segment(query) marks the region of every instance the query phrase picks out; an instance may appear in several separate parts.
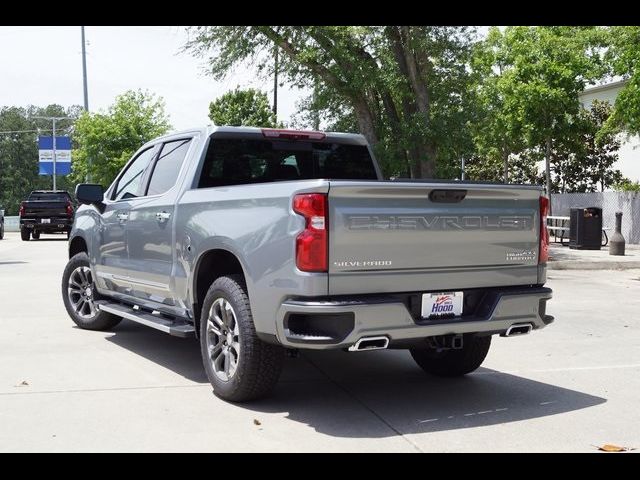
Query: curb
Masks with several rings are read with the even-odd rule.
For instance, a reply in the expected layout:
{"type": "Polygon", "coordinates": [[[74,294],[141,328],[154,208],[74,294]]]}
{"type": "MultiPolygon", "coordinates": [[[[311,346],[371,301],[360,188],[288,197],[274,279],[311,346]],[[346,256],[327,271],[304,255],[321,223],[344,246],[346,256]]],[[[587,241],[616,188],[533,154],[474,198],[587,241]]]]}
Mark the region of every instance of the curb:
{"type": "Polygon", "coordinates": [[[549,261],[547,264],[547,270],[619,270],[640,269],[640,261],[630,261],[626,262],[620,261],[571,261],[561,260],[559,261],[549,261]]]}

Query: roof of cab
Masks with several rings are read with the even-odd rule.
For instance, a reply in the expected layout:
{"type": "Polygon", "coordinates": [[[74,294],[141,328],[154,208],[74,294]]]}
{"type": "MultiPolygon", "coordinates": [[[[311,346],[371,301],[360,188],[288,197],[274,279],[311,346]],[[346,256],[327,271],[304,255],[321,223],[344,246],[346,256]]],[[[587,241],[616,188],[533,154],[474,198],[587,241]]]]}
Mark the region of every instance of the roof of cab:
{"type": "MultiPolygon", "coordinates": [[[[153,139],[150,143],[190,134],[199,133],[207,136],[216,133],[242,134],[255,135],[262,135],[263,128],[242,126],[210,126],[188,129],[169,133],[163,136],[153,139]]],[[[364,136],[360,134],[336,132],[323,132],[326,136],[325,140],[334,140],[364,145],[368,144],[364,136]]],[[[281,130],[304,131],[293,129],[283,129],[281,130]]]]}

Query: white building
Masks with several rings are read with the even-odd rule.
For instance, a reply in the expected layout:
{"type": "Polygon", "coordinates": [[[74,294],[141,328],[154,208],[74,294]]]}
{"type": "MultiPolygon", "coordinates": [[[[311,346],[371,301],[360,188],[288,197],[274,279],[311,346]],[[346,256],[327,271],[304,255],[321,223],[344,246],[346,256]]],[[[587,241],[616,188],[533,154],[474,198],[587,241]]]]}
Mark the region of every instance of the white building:
{"type": "MultiPolygon", "coordinates": [[[[621,146],[618,152],[619,160],[613,167],[620,170],[623,175],[633,181],[640,181],[640,136],[621,135],[621,146]]],[[[579,99],[584,108],[590,108],[591,103],[595,100],[606,101],[613,105],[620,90],[624,87],[626,80],[622,80],[602,85],[590,87],[586,89],[579,95],[579,99]]]]}

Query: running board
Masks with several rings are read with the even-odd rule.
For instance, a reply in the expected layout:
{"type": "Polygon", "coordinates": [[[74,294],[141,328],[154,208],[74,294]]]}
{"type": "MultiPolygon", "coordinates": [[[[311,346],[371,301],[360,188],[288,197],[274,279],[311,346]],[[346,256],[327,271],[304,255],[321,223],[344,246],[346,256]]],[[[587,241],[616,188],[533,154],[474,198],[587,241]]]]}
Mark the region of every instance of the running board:
{"type": "Polygon", "coordinates": [[[183,322],[169,319],[159,315],[155,315],[141,310],[136,310],[131,307],[122,304],[98,301],[97,305],[100,310],[150,327],[178,337],[185,338],[192,337],[195,332],[194,325],[183,322]]]}

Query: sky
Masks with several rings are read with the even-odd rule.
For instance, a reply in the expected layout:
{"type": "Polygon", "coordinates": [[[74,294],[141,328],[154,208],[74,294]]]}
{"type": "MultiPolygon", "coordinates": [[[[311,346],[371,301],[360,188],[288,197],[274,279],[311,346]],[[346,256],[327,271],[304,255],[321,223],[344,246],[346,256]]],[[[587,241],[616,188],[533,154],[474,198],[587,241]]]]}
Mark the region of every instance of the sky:
{"type": "MultiPolygon", "coordinates": [[[[180,130],[209,124],[208,107],[211,101],[237,86],[258,88],[267,93],[272,101],[273,81],[258,81],[249,68],[240,68],[222,81],[215,81],[204,72],[204,62],[180,51],[187,39],[186,28],[173,26],[86,26],[88,86],[90,111],[103,110],[113,103],[116,96],[130,89],[142,89],[163,96],[173,129],[180,130]]],[[[66,107],[74,104],[83,105],[81,39],[80,26],[0,26],[0,106],[25,106],[30,104],[42,106],[56,103],[66,107]]],[[[278,91],[278,119],[287,122],[295,111],[295,102],[306,93],[283,85],[278,91]]]]}

